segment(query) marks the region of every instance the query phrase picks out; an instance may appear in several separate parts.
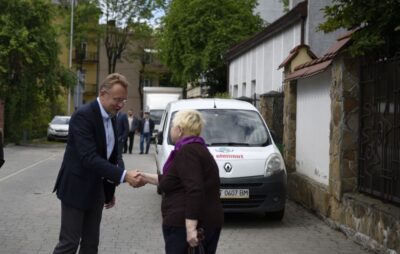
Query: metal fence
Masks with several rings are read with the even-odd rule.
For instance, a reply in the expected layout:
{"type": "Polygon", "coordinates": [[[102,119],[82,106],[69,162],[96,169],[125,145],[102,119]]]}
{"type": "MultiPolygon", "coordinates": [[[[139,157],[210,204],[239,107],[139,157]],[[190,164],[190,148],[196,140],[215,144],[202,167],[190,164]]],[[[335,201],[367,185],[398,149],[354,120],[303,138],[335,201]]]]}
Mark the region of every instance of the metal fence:
{"type": "Polygon", "coordinates": [[[359,191],[370,194],[384,200],[400,205],[400,57],[396,57],[389,59],[384,58],[361,66],[360,86],[361,100],[360,114],[359,163],[359,191]]]}

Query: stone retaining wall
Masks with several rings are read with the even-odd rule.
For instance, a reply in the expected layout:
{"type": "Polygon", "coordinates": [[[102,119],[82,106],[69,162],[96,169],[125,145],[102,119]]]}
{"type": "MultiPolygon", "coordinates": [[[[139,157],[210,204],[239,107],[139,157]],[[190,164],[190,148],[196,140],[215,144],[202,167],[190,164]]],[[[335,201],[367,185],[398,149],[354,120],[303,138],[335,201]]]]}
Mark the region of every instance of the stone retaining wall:
{"type": "Polygon", "coordinates": [[[275,143],[282,143],[283,129],[283,121],[282,123],[283,115],[283,103],[284,99],[283,97],[283,93],[275,92],[274,91],[269,93],[261,95],[260,98],[260,112],[267,124],[270,130],[274,132],[275,136],[275,143]]]}
{"type": "Polygon", "coordinates": [[[296,99],[296,82],[285,84],[284,120],[285,126],[283,138],[285,148],[284,156],[288,171],[288,194],[290,198],[300,203],[321,217],[332,226],[344,232],[347,236],[378,253],[400,254],[400,208],[394,205],[386,204],[379,200],[359,193],[357,189],[358,165],[359,98],[359,62],[354,59],[343,55],[336,58],[332,64],[332,80],[330,94],[331,99],[330,152],[329,187],[317,182],[295,171],[296,99]]]}

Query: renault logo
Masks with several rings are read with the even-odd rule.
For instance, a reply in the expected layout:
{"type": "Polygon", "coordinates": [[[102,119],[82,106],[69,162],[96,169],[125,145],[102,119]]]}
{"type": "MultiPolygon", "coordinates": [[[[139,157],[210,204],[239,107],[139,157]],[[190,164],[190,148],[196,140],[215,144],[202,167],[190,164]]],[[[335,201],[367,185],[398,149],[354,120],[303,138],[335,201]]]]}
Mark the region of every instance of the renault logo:
{"type": "Polygon", "coordinates": [[[224,165],[224,167],[225,171],[229,173],[232,169],[232,165],[228,162],[227,161],[224,165]]]}

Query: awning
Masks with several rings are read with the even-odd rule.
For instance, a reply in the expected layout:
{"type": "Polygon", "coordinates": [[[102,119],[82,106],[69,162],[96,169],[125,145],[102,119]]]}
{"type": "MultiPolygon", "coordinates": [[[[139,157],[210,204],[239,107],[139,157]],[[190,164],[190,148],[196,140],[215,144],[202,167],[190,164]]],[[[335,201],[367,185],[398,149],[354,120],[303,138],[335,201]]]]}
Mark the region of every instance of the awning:
{"type": "Polygon", "coordinates": [[[323,57],[313,60],[301,65],[297,66],[294,71],[286,76],[284,81],[289,81],[309,77],[315,75],[324,71],[329,67],[333,60],[339,52],[342,49],[346,46],[351,38],[351,36],[354,31],[351,31],[338,39],[336,43],[332,45],[323,57]]]}
{"type": "Polygon", "coordinates": [[[309,77],[319,73],[325,71],[330,64],[331,64],[333,59],[332,59],[314,65],[297,70],[291,73],[286,76],[285,81],[288,81],[303,78],[309,77]]]}

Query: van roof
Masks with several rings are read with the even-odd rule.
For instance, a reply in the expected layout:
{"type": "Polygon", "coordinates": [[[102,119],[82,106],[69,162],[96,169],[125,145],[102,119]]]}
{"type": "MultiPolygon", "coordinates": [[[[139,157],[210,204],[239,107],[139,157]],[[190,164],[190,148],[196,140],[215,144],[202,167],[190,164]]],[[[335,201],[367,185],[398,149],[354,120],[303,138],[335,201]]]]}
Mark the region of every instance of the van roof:
{"type": "Polygon", "coordinates": [[[251,104],[247,102],[234,99],[205,98],[201,98],[199,99],[184,99],[176,101],[170,103],[170,110],[175,111],[186,109],[210,109],[214,108],[227,109],[232,109],[253,110],[257,109],[251,104]]]}

